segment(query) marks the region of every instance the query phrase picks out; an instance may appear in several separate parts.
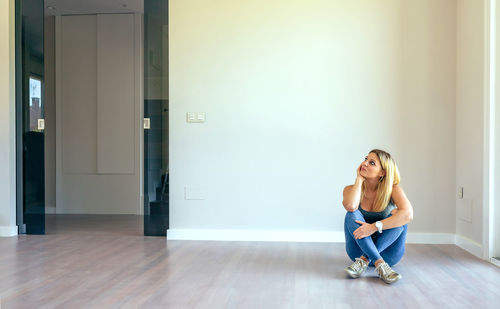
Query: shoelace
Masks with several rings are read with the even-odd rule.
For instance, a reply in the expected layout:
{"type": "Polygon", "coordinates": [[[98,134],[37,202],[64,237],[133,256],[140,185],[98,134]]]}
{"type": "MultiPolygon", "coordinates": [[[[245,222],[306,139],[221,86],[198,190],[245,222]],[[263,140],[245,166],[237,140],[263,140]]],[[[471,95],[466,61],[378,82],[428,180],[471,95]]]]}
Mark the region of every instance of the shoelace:
{"type": "MultiPolygon", "coordinates": [[[[384,274],[389,274],[393,272],[393,271],[390,266],[386,263],[383,263],[379,265],[379,270],[380,268],[384,274]]],[[[380,274],[380,270],[379,271],[380,274]]]]}
{"type": "Polygon", "coordinates": [[[357,258],[355,262],[354,264],[353,262],[352,268],[356,271],[358,271],[362,269],[363,267],[363,260],[358,258],[357,258]]]}

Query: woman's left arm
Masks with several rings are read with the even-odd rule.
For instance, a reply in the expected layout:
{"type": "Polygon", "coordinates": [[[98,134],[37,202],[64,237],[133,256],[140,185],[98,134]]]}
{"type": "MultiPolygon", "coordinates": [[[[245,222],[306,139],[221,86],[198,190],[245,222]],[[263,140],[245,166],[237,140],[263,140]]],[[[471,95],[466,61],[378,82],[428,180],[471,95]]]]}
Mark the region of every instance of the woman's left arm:
{"type": "Polygon", "coordinates": [[[383,229],[389,229],[402,226],[408,223],[413,220],[413,208],[410,202],[406,196],[402,188],[398,185],[394,185],[392,192],[392,199],[394,203],[397,207],[397,211],[395,211],[393,215],[381,221],[383,224],[383,229]]]}

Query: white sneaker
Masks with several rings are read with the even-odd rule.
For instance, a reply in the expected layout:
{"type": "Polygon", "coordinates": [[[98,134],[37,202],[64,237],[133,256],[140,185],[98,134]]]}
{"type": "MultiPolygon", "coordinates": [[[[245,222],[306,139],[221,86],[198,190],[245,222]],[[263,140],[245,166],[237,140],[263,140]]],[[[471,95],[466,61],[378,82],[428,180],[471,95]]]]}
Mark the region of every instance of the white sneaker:
{"type": "Polygon", "coordinates": [[[362,259],[360,258],[356,258],[354,262],[349,266],[345,269],[346,273],[352,278],[359,278],[363,272],[367,269],[368,265],[368,263],[362,259]]]}
{"type": "Polygon", "coordinates": [[[393,270],[392,269],[386,262],[382,262],[374,269],[378,272],[379,276],[385,283],[390,284],[395,282],[401,279],[402,275],[399,274],[393,270]]]}

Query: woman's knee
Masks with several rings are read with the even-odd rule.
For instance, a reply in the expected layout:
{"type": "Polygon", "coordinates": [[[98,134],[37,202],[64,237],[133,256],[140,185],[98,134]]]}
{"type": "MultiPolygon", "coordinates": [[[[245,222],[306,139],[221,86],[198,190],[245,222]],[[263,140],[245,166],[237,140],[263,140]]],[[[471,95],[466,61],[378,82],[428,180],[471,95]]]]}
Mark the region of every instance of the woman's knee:
{"type": "Polygon", "coordinates": [[[360,211],[357,208],[357,210],[350,212],[346,212],[345,219],[345,221],[350,221],[363,220],[364,222],[364,218],[360,211]]]}
{"type": "Polygon", "coordinates": [[[386,235],[392,233],[397,233],[395,234],[400,235],[406,232],[405,226],[399,226],[401,227],[396,227],[388,229],[383,231],[386,235]]]}
{"type": "Polygon", "coordinates": [[[345,216],[344,227],[346,233],[348,233],[348,232],[352,234],[356,228],[357,230],[357,228],[361,225],[354,221],[358,220],[361,221],[365,221],[360,211],[358,210],[357,210],[353,212],[347,212],[345,216]]]}
{"type": "Polygon", "coordinates": [[[399,234],[398,239],[402,237],[406,237],[407,229],[407,225],[405,225],[403,226],[397,227],[389,229],[383,231],[386,235],[392,233],[396,233],[398,236],[399,234]]]}
{"type": "Polygon", "coordinates": [[[402,237],[402,241],[405,242],[406,237],[408,229],[408,228],[407,224],[404,225],[399,228],[402,229],[401,233],[399,237],[401,239],[402,237]]]}

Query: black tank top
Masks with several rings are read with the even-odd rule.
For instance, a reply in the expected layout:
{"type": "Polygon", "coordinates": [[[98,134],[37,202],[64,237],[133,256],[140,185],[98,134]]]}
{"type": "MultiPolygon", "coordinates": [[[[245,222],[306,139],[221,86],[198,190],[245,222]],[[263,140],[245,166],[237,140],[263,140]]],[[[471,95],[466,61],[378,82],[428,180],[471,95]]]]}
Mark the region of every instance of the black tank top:
{"type": "Polygon", "coordinates": [[[365,211],[365,210],[361,208],[361,203],[358,208],[362,214],[366,222],[371,224],[372,223],[382,220],[386,218],[390,215],[392,210],[396,208],[397,207],[393,204],[392,200],[390,200],[387,206],[383,211],[379,212],[373,212],[365,211]]]}

